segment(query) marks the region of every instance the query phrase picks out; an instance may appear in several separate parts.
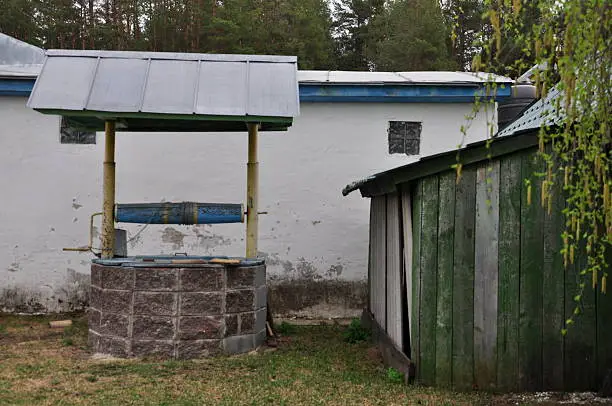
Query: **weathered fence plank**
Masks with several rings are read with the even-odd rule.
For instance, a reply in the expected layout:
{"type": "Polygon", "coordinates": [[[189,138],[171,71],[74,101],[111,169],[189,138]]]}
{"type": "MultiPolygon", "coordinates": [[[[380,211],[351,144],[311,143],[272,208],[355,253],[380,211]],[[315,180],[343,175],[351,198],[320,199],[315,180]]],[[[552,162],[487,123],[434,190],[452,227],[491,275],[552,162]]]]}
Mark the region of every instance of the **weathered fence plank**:
{"type": "Polygon", "coordinates": [[[521,155],[516,154],[503,159],[500,164],[500,179],[499,248],[499,273],[497,347],[498,353],[498,389],[513,391],[518,391],[518,347],[519,289],[520,249],[520,231],[521,193],[522,183],[521,170],[522,160],[521,155]]]}
{"type": "Polygon", "coordinates": [[[453,170],[440,175],[439,182],[438,240],[437,259],[437,297],[436,350],[436,385],[446,387],[452,386],[452,339],[453,277],[454,229],[455,213],[455,195],[456,175],[453,170]]]}
{"type": "Polygon", "coordinates": [[[370,298],[371,311],[379,325],[386,328],[386,196],[378,196],[371,199],[371,213],[370,257],[371,293],[371,300],[370,298]]]}
{"type": "Polygon", "coordinates": [[[474,353],[475,383],[479,389],[490,390],[495,389],[497,378],[497,352],[496,348],[497,334],[498,256],[499,202],[499,160],[478,167],[477,172],[476,198],[475,249],[474,302],[474,353]]]}
{"type": "Polygon", "coordinates": [[[386,303],[387,325],[386,330],[388,335],[398,348],[402,348],[403,336],[402,299],[401,268],[402,262],[399,207],[399,197],[397,193],[387,194],[386,225],[386,230],[387,234],[386,241],[386,303]]]}
{"type": "Polygon", "coordinates": [[[543,229],[543,219],[544,213],[541,206],[541,189],[539,180],[533,172],[542,172],[543,166],[539,157],[535,154],[525,154],[522,160],[522,178],[527,182],[531,182],[531,186],[523,185],[521,196],[521,218],[520,289],[519,346],[519,389],[529,391],[537,390],[542,387],[542,320],[543,316],[542,301],[543,229]]]}
{"type": "Polygon", "coordinates": [[[473,341],[474,307],[473,297],[474,291],[474,246],[476,169],[472,167],[464,169],[456,190],[455,227],[454,248],[453,301],[453,341],[452,345],[453,349],[452,369],[453,373],[453,385],[458,389],[471,389],[473,382],[473,341]]]}
{"type": "MultiPolygon", "coordinates": [[[[601,290],[601,285],[597,285],[597,343],[598,347],[597,358],[597,383],[600,388],[608,372],[612,370],[612,330],[610,317],[612,313],[612,288],[607,285],[605,294],[601,290]]],[[[607,255],[607,263],[612,266],[612,249],[608,246],[607,255]]],[[[608,279],[612,278],[612,272],[608,272],[608,279]]]]}
{"type": "Polygon", "coordinates": [[[436,308],[437,286],[437,246],[438,224],[438,211],[439,203],[438,192],[439,188],[437,175],[423,179],[423,205],[421,247],[421,305],[420,312],[421,318],[420,322],[421,328],[420,338],[422,343],[420,361],[420,377],[422,384],[435,384],[436,356],[436,308]]]}
{"type": "Polygon", "coordinates": [[[565,385],[567,390],[596,390],[596,344],[597,339],[595,305],[595,293],[590,285],[590,275],[579,275],[586,266],[586,255],[584,250],[585,244],[579,244],[579,248],[575,250],[574,262],[567,267],[565,303],[566,318],[570,316],[578,305],[580,313],[575,316],[575,324],[571,325],[565,338],[565,385]],[[574,299],[580,292],[580,283],[586,283],[581,300],[578,304],[574,299]]]}
{"type": "Polygon", "coordinates": [[[416,380],[420,379],[420,325],[421,269],[420,259],[421,257],[422,217],[423,212],[422,207],[422,200],[423,196],[422,181],[418,181],[413,191],[412,210],[412,215],[413,231],[412,236],[413,242],[412,283],[412,302],[411,323],[411,358],[416,366],[416,380]]]}
{"type": "Polygon", "coordinates": [[[564,294],[565,274],[562,256],[560,252],[563,246],[561,234],[564,226],[564,217],[562,213],[565,203],[561,185],[557,185],[550,196],[551,202],[546,201],[544,205],[545,209],[543,247],[544,251],[543,264],[543,341],[542,345],[543,361],[543,386],[548,389],[557,390],[563,390],[564,378],[563,373],[564,357],[562,329],[565,321],[564,294]],[[550,212],[548,209],[550,203],[550,212]]]}

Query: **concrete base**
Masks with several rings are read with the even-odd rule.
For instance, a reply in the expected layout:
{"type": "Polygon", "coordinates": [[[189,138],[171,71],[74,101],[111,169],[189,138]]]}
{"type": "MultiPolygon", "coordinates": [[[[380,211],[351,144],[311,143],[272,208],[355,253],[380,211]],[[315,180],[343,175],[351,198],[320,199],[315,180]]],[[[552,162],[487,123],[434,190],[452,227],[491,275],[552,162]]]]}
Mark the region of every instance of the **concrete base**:
{"type": "Polygon", "coordinates": [[[187,267],[136,267],[93,264],[91,270],[91,282],[89,320],[89,342],[94,352],[119,357],[134,357],[153,356],[176,359],[185,359],[209,356],[224,352],[230,354],[247,352],[263,344],[266,337],[266,304],[267,296],[265,264],[233,266],[214,264],[205,264],[187,267]]]}

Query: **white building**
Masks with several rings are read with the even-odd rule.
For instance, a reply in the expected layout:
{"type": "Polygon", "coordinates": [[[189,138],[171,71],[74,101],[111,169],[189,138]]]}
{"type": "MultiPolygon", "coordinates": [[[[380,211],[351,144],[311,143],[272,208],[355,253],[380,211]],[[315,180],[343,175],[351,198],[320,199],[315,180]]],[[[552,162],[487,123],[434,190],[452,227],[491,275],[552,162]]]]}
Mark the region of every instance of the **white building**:
{"type": "MultiPolygon", "coordinates": [[[[300,71],[300,114],[288,132],[262,133],[260,144],[260,209],[269,213],[260,217],[260,252],[267,260],[274,311],[319,316],[345,316],[361,310],[366,294],[368,251],[368,202],[355,195],[343,198],[340,191],[348,181],[455,148],[463,139],[460,128],[473,109],[474,94],[483,90],[484,79],[467,73],[443,72],[405,72],[401,73],[300,71]]],[[[81,308],[86,304],[91,253],[62,252],[62,248],[87,245],[90,215],[101,210],[103,142],[95,137],[69,135],[60,131],[60,117],[43,115],[27,108],[26,102],[44,58],[44,51],[0,34],[0,247],[0,311],[61,311],[81,308]]],[[[118,133],[116,151],[117,203],[188,201],[240,203],[245,199],[246,132],[238,134],[209,134],[118,133]]],[[[187,253],[193,255],[244,255],[244,224],[183,226],[118,224],[128,231],[129,255],[187,253]]],[[[488,123],[496,120],[482,112],[473,121],[468,131],[468,142],[486,138],[488,123]]],[[[509,86],[498,89],[498,99],[510,96],[509,86]]],[[[509,84],[511,79],[495,77],[496,82],[509,84]]]]}

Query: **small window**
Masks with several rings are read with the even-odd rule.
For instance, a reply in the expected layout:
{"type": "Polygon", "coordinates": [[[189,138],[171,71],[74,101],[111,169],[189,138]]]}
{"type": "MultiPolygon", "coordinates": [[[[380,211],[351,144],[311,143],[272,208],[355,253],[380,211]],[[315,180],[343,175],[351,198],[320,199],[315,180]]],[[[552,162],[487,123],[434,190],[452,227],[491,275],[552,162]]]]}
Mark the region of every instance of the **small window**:
{"type": "Polygon", "coordinates": [[[389,121],[388,138],[389,154],[395,154],[418,155],[420,150],[420,142],[422,126],[422,122],[396,121],[389,121]]]}
{"type": "Polygon", "coordinates": [[[63,144],[96,144],[96,133],[94,132],[84,131],[76,129],[70,126],[67,119],[63,116],[61,120],[60,135],[60,142],[63,144]]]}

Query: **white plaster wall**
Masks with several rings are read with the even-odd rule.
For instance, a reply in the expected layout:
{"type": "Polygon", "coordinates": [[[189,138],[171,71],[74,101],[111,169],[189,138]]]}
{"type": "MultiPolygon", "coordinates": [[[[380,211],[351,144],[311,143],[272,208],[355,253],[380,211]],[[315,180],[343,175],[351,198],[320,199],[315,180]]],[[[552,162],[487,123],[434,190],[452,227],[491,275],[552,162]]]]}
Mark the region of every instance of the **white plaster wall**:
{"type": "MultiPolygon", "coordinates": [[[[260,144],[260,210],[270,212],[260,217],[260,250],[268,259],[268,273],[273,278],[337,278],[352,281],[365,279],[367,270],[369,202],[357,193],[342,198],[341,190],[348,182],[413,161],[415,157],[388,154],[387,125],[390,120],[423,121],[421,155],[430,155],[455,148],[461,141],[460,126],[472,109],[470,104],[313,104],[301,104],[301,115],[287,133],[262,133],[260,144]]],[[[59,143],[59,118],[37,113],[25,107],[26,98],[0,96],[0,281],[0,306],[28,299],[48,310],[66,310],[69,303],[77,307],[88,279],[90,254],[61,252],[63,247],[86,245],[89,214],[100,210],[103,149],[103,134],[98,134],[98,145],[68,145],[59,143]]],[[[194,134],[118,133],[117,138],[117,201],[121,203],[172,201],[193,201],[238,203],[244,201],[246,181],[246,132],[242,134],[194,134]]],[[[194,255],[244,255],[244,224],[186,226],[172,225],[122,225],[128,232],[128,252],[133,255],[184,252],[194,255]]],[[[486,120],[482,114],[471,126],[468,142],[486,138],[486,120]]]]}

